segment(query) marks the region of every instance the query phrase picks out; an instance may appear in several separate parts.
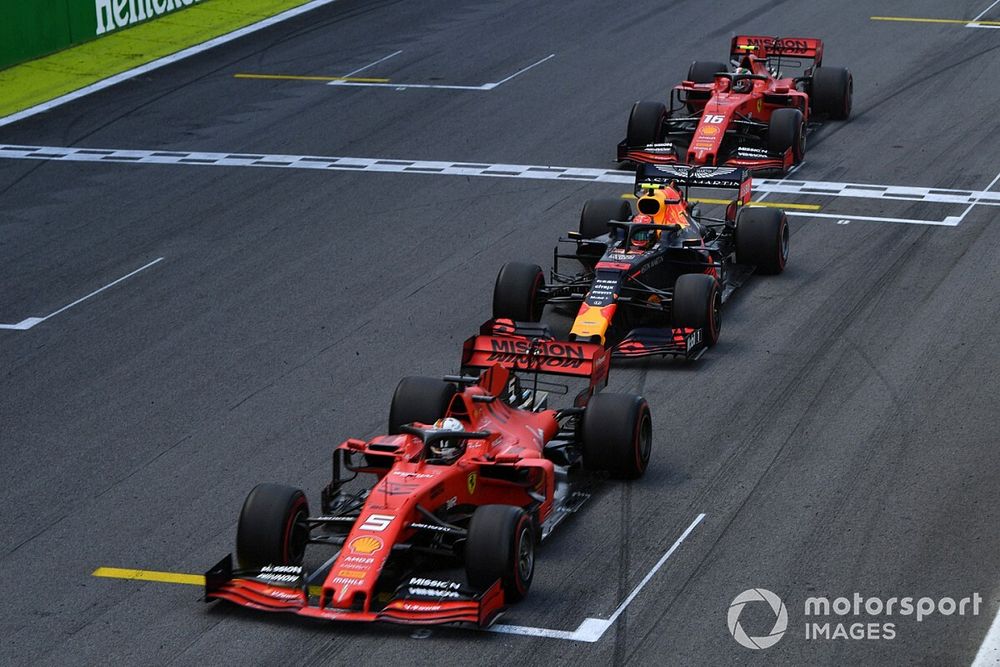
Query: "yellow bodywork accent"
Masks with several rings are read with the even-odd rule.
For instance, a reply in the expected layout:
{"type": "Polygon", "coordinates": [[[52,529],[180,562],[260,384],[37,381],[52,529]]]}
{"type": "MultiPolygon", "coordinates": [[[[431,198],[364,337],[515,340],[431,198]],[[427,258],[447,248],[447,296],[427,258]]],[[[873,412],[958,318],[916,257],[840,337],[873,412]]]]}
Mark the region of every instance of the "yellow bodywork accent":
{"type": "Polygon", "coordinates": [[[588,340],[593,336],[599,336],[599,343],[604,345],[606,332],[611,323],[603,316],[600,308],[596,307],[588,307],[585,311],[577,316],[570,333],[578,339],[583,340],[588,340]]]}

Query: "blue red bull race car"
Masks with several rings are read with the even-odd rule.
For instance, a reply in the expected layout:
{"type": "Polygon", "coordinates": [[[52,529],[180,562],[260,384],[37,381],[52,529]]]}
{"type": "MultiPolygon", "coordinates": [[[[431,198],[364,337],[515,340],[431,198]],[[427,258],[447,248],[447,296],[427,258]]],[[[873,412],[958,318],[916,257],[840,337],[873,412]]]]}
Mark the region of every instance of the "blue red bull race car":
{"type": "Polygon", "coordinates": [[[520,322],[537,322],[547,304],[577,311],[568,340],[604,345],[619,357],[670,355],[696,358],[718,341],[721,328],[721,305],[751,273],[777,274],[784,270],[790,245],[787,218],[781,209],[750,207],[751,179],[749,171],[740,167],[704,167],[664,164],[638,164],[636,175],[636,215],[624,199],[593,199],[584,204],[578,231],[558,240],[548,282],[540,266],[519,262],[506,263],[497,276],[493,297],[493,316],[520,322]],[[724,218],[704,216],[689,193],[705,190],[732,190],[724,218]]]}

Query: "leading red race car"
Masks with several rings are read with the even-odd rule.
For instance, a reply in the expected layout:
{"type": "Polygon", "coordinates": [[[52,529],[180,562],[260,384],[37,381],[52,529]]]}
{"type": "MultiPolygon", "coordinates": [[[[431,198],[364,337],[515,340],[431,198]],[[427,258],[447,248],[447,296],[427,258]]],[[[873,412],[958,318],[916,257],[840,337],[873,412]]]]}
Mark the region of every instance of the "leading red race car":
{"type": "Polygon", "coordinates": [[[806,147],[806,124],[817,115],[843,120],[848,118],[852,109],[853,79],[848,69],[822,66],[823,42],[814,38],[786,38],[740,35],[733,38],[730,51],[731,66],[720,62],[695,61],[690,66],[687,79],[673,88],[668,107],[661,102],[641,101],[634,104],[629,118],[626,138],[618,145],[618,161],[654,163],[680,162],[688,164],[742,167],[754,170],[785,171],[803,159],[806,147]]]}
{"type": "Polygon", "coordinates": [[[250,608],[342,621],[385,621],[414,624],[469,623],[488,626],[508,604],[526,596],[534,573],[535,545],[586,498],[571,470],[583,467],[630,479],[643,475],[649,460],[652,428],[648,403],[639,395],[596,393],[607,381],[610,356],[599,344],[557,342],[540,329],[518,330],[511,321],[490,321],[464,345],[462,375],[443,378],[404,377],[395,391],[390,409],[388,434],[368,440],[349,439],[334,449],[332,482],[323,490],[321,514],[310,515],[306,498],[299,489],[273,484],[259,484],[247,497],[238,520],[237,549],[238,570],[229,555],[206,574],[206,600],[222,599],[250,608]],[[540,381],[538,375],[559,375],[587,382],[571,407],[549,409],[548,394],[561,385],[540,381]],[[333,555],[307,570],[305,556],[307,544],[331,548],[333,555]],[[346,486],[360,473],[375,473],[374,486],[349,491],[346,486]],[[464,564],[465,576],[450,573],[464,564]]]}

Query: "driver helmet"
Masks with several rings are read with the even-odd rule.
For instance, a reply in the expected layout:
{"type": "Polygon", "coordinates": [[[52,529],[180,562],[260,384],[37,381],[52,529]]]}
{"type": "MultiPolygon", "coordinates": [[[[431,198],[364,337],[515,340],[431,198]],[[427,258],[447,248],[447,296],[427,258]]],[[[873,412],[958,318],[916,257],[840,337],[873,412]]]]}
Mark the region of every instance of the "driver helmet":
{"type": "MultiPolygon", "coordinates": [[[[748,78],[741,79],[735,79],[733,87],[734,92],[745,93],[753,89],[753,80],[748,78]]],[[[737,67],[734,73],[737,77],[743,75],[749,75],[753,74],[752,70],[742,67],[737,67]]]]}
{"type": "MultiPolygon", "coordinates": [[[[446,462],[450,462],[458,458],[465,451],[465,440],[461,438],[450,438],[446,437],[435,440],[429,448],[431,457],[436,459],[440,459],[446,462]]],[[[444,431],[453,431],[460,432],[464,430],[460,421],[451,417],[447,417],[434,422],[433,426],[435,430],[444,431]]]]}
{"type": "MultiPolygon", "coordinates": [[[[650,229],[633,229],[630,244],[632,249],[644,250],[650,248],[656,243],[658,236],[658,230],[652,228],[650,229]]],[[[653,218],[651,215],[639,214],[632,219],[632,222],[636,223],[653,224],[653,218]]]]}

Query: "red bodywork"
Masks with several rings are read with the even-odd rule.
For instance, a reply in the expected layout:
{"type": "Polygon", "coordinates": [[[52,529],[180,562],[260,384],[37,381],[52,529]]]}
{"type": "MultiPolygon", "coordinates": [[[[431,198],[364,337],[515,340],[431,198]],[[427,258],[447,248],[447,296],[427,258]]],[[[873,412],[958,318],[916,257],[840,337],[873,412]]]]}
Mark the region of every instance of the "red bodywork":
{"type": "Polygon", "coordinates": [[[463,356],[463,369],[484,369],[477,382],[463,387],[452,399],[447,416],[457,418],[469,432],[483,432],[486,437],[468,440],[465,454],[449,465],[426,462],[422,438],[409,434],[379,436],[369,441],[348,439],[336,448],[352,456],[392,457],[389,467],[362,469],[379,475],[328,573],[319,585],[308,586],[303,579],[295,586],[269,583],[268,578],[280,580],[287,567],[248,574],[231,572],[231,557],[207,574],[206,599],[223,599],[247,607],[341,621],[387,621],[413,624],[466,623],[489,625],[506,604],[499,581],[484,591],[470,591],[452,582],[423,579],[426,595],[385,598],[385,583],[378,581],[395,546],[409,544],[420,531],[432,530],[425,512],[435,513],[445,507],[474,507],[490,504],[516,505],[532,512],[540,526],[553,514],[556,478],[554,464],[543,455],[543,448],[561,431],[556,410],[516,409],[500,398],[506,393],[511,372],[537,368],[546,373],[590,378],[590,383],[577,400],[583,402],[607,381],[609,353],[599,345],[530,339],[513,333],[513,322],[501,320],[485,325],[482,333],[467,340],[463,356]]]}
{"type": "Polygon", "coordinates": [[[740,35],[733,37],[730,56],[754,74],[765,78],[742,81],[751,87],[747,92],[734,92],[732,81],[727,76],[717,76],[712,84],[683,81],[673,88],[673,97],[683,102],[690,116],[700,116],[685,153],[677,150],[670,144],[655,144],[644,147],[619,145],[618,160],[645,163],[681,163],[700,165],[743,167],[756,170],[773,169],[788,170],[795,162],[792,150],[788,148],[783,155],[770,155],[762,149],[744,149],[743,153],[719,155],[723,141],[738,120],[747,120],[768,125],[774,110],[786,108],[800,109],[806,122],[809,118],[809,95],[798,89],[793,77],[775,77],[769,68],[769,58],[810,59],[815,67],[822,63],[823,41],[813,38],[786,38],[740,35]]]}

